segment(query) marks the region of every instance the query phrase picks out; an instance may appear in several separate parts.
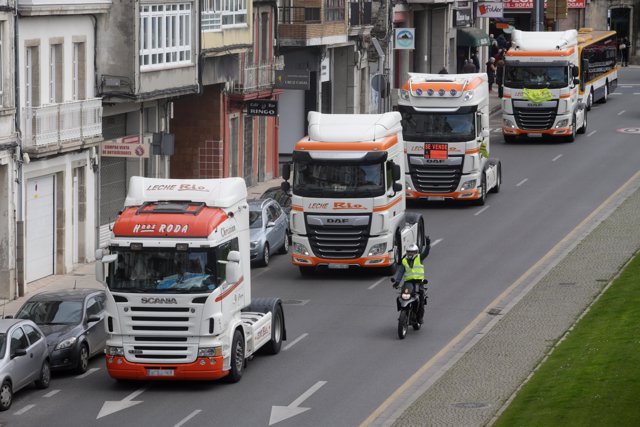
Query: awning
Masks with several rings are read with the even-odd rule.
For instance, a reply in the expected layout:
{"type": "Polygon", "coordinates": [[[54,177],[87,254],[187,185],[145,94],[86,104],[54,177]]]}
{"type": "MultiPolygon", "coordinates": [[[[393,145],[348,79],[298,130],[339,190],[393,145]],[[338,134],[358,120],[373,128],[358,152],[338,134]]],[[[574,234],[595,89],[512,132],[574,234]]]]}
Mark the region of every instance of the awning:
{"type": "Polygon", "coordinates": [[[485,46],[490,46],[490,39],[487,33],[483,30],[478,28],[472,27],[465,27],[461,28],[457,28],[457,45],[460,46],[474,47],[485,46]]]}

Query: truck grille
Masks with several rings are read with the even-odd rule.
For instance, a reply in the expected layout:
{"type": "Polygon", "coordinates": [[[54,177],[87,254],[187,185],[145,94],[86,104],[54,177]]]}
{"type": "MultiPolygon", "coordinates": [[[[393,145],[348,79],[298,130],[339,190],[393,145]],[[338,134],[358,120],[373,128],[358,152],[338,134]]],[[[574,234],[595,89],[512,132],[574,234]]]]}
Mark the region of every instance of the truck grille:
{"type": "Polygon", "coordinates": [[[455,191],[459,184],[462,173],[463,160],[461,156],[457,158],[450,158],[447,162],[436,164],[426,163],[418,164],[422,159],[417,158],[415,159],[410,158],[409,167],[411,175],[412,181],[417,191],[425,193],[450,193],[455,191]]]}
{"type": "Polygon", "coordinates": [[[328,216],[318,215],[309,216],[306,217],[307,234],[311,247],[316,256],[327,259],[355,259],[361,257],[366,247],[369,236],[370,226],[370,215],[362,216],[364,215],[352,216],[345,215],[339,217],[348,221],[354,218],[360,219],[360,221],[351,221],[343,225],[325,224],[320,225],[311,220],[312,218],[319,221],[335,218],[335,215],[328,216]]]}
{"type": "Polygon", "coordinates": [[[517,126],[521,129],[542,130],[550,129],[553,125],[557,114],[557,101],[544,102],[545,107],[523,107],[514,105],[514,114],[517,126]]]}
{"type": "Polygon", "coordinates": [[[132,338],[134,342],[125,343],[124,349],[126,358],[132,362],[143,363],[188,363],[196,360],[198,347],[198,322],[201,306],[192,308],[188,307],[146,306],[130,306],[126,312],[120,307],[123,323],[124,333],[132,338]]]}

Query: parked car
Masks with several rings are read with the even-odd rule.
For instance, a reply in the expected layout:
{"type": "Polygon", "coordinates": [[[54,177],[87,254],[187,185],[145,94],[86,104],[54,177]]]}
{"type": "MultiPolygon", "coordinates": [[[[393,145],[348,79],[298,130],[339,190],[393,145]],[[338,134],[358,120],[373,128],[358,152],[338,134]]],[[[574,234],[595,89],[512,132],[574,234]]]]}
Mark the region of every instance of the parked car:
{"type": "Polygon", "coordinates": [[[43,389],[48,387],[50,382],[50,366],[46,340],[45,336],[35,323],[29,320],[17,319],[0,319],[0,412],[9,409],[12,403],[14,393],[34,382],[37,387],[43,389]]]}
{"type": "Polygon", "coordinates": [[[87,372],[90,358],[103,352],[106,345],[107,335],[104,323],[104,308],[106,296],[104,291],[96,289],[68,289],[40,293],[33,296],[20,308],[15,317],[19,319],[29,319],[36,323],[46,335],[52,370],[74,370],[79,373],[87,372]]]}
{"type": "Polygon", "coordinates": [[[255,200],[253,199],[248,201],[250,218],[250,246],[251,260],[261,265],[266,266],[269,264],[270,254],[277,250],[281,253],[287,253],[289,246],[289,225],[287,216],[275,199],[261,199],[255,200]]]}
{"type": "Polygon", "coordinates": [[[266,190],[260,197],[260,199],[267,199],[271,198],[277,201],[288,216],[291,210],[292,203],[291,198],[290,192],[286,192],[279,186],[275,187],[272,187],[266,190]]]}

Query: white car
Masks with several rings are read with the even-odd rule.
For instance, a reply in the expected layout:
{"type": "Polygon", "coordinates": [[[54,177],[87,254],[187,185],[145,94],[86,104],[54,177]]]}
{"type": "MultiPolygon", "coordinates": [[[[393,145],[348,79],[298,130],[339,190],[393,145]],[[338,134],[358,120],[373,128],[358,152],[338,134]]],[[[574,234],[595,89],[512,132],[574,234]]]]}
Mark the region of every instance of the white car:
{"type": "Polygon", "coordinates": [[[0,319],[0,411],[4,411],[10,408],[13,400],[13,394],[19,390],[35,382],[36,387],[43,389],[49,386],[51,376],[49,359],[46,338],[42,332],[33,321],[22,319],[0,319]]]}

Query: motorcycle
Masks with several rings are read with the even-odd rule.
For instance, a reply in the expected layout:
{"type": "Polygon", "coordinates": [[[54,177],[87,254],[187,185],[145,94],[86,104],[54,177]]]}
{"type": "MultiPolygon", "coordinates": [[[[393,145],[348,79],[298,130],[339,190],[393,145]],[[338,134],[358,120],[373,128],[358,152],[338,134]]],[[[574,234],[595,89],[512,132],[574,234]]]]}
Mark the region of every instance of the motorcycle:
{"type": "MultiPolygon", "coordinates": [[[[400,313],[398,319],[398,335],[400,339],[405,339],[410,324],[417,332],[421,327],[421,323],[418,322],[418,311],[420,307],[420,300],[421,296],[419,290],[419,284],[412,282],[406,282],[400,287],[396,286],[396,288],[400,288],[401,290],[396,300],[397,309],[400,313]]],[[[426,307],[427,299],[425,286],[423,294],[423,307],[426,307]]],[[[424,280],[421,284],[426,285],[428,281],[424,280]]]]}

